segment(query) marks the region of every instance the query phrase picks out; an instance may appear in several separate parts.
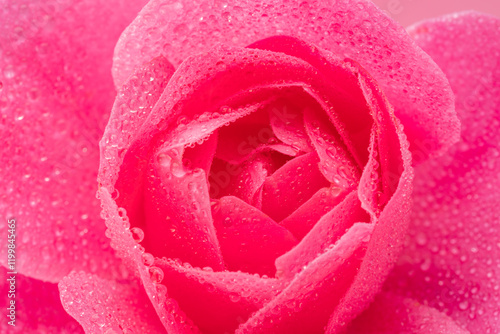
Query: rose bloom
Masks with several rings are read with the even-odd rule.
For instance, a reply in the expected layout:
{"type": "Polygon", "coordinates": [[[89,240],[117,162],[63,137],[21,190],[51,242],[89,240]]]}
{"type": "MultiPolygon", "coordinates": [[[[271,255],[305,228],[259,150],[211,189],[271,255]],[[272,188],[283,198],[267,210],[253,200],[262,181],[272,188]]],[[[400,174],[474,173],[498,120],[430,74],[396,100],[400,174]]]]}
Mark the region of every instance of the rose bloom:
{"type": "Polygon", "coordinates": [[[466,12],[419,23],[405,30],[368,0],[170,1],[4,1],[1,8],[0,103],[4,144],[1,151],[0,234],[3,238],[1,251],[2,309],[1,333],[357,333],[500,333],[500,20],[484,14],[466,12]]]}

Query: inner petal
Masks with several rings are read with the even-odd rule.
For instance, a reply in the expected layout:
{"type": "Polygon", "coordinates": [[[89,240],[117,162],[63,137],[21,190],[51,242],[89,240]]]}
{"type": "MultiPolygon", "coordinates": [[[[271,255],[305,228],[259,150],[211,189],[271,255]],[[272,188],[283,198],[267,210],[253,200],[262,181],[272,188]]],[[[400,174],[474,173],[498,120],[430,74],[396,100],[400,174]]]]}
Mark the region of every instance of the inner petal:
{"type": "Polygon", "coordinates": [[[298,157],[289,161],[264,181],[262,193],[262,211],[268,215],[276,221],[280,221],[297,209],[301,205],[307,201],[311,196],[321,188],[330,186],[330,184],[321,173],[318,168],[319,159],[315,152],[311,152],[298,157]]]}
{"type": "Polygon", "coordinates": [[[276,270],[274,263],[276,258],[288,251],[298,243],[295,237],[285,228],[279,225],[261,211],[233,196],[226,196],[215,202],[212,208],[212,214],[225,263],[230,270],[239,270],[274,277],[276,270]]]}
{"type": "Polygon", "coordinates": [[[222,270],[224,267],[216,234],[211,216],[210,203],[206,178],[204,171],[198,168],[190,171],[185,170],[181,163],[182,149],[176,149],[159,153],[156,159],[150,165],[150,172],[147,178],[144,196],[144,211],[146,223],[144,241],[147,251],[158,257],[165,257],[178,258],[197,266],[209,266],[216,270],[222,270]]]}

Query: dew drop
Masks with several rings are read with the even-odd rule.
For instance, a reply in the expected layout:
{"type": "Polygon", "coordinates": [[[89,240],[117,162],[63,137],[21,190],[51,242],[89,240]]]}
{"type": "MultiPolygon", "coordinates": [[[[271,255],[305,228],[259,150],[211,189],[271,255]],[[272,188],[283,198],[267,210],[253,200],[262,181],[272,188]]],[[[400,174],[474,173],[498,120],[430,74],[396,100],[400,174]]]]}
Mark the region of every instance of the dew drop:
{"type": "Polygon", "coordinates": [[[142,256],[142,261],[144,265],[149,266],[153,265],[154,261],[154,256],[152,254],[148,253],[143,253],[142,256]]]}
{"type": "Polygon", "coordinates": [[[335,187],[335,186],[330,188],[330,192],[333,197],[337,197],[341,192],[343,190],[339,187],[335,187]]]}
{"type": "Polygon", "coordinates": [[[419,246],[423,246],[426,245],[427,241],[427,237],[423,233],[419,233],[416,237],[416,242],[419,246]]]}
{"type": "Polygon", "coordinates": [[[237,293],[230,293],[229,297],[232,302],[236,303],[240,301],[241,300],[241,296],[237,293]]]}
{"type": "Polygon", "coordinates": [[[163,273],[162,269],[161,269],[157,267],[149,267],[150,277],[153,283],[161,283],[164,277],[164,273],[163,273]]]}
{"type": "Polygon", "coordinates": [[[130,231],[135,242],[140,243],[144,238],[144,234],[143,230],[137,227],[134,227],[130,229],[130,231]]]}
{"type": "Polygon", "coordinates": [[[337,151],[335,147],[329,147],[326,149],[326,153],[331,159],[335,159],[336,157],[337,151]]]}
{"type": "Polygon", "coordinates": [[[464,302],[459,303],[459,309],[464,310],[465,310],[469,307],[469,303],[466,301],[462,301],[464,302]]]}

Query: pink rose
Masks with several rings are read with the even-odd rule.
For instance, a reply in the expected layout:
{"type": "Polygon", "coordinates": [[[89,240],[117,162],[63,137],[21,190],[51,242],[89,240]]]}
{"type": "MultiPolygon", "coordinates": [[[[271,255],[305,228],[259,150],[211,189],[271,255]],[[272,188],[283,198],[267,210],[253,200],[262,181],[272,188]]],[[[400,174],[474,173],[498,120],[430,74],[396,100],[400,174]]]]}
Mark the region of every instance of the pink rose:
{"type": "Polygon", "coordinates": [[[152,0],[136,15],[145,2],[69,3],[54,1],[33,4],[28,1],[5,4],[2,15],[0,102],[7,145],[2,154],[1,232],[7,243],[0,253],[4,317],[0,332],[190,333],[497,333],[500,327],[500,306],[499,128],[500,20],[473,11],[418,24],[406,31],[367,0],[232,2],[198,0],[174,2],[152,0]],[[100,160],[96,143],[102,135],[100,160]]]}

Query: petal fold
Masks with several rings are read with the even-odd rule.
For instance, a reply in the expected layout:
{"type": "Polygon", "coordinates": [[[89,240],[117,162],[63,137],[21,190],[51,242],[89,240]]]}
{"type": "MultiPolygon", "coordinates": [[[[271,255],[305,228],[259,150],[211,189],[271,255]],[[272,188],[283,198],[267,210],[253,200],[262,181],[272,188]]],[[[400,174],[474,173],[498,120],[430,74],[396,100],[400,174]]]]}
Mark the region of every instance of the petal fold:
{"type": "Polygon", "coordinates": [[[3,296],[0,300],[0,306],[4,312],[0,326],[0,333],[31,334],[37,334],[41,332],[69,334],[73,333],[77,334],[84,333],[83,329],[64,309],[61,303],[57,284],[42,281],[19,274],[13,275],[3,267],[0,267],[0,292],[3,296]],[[16,326],[8,324],[10,322],[16,326]]]}

